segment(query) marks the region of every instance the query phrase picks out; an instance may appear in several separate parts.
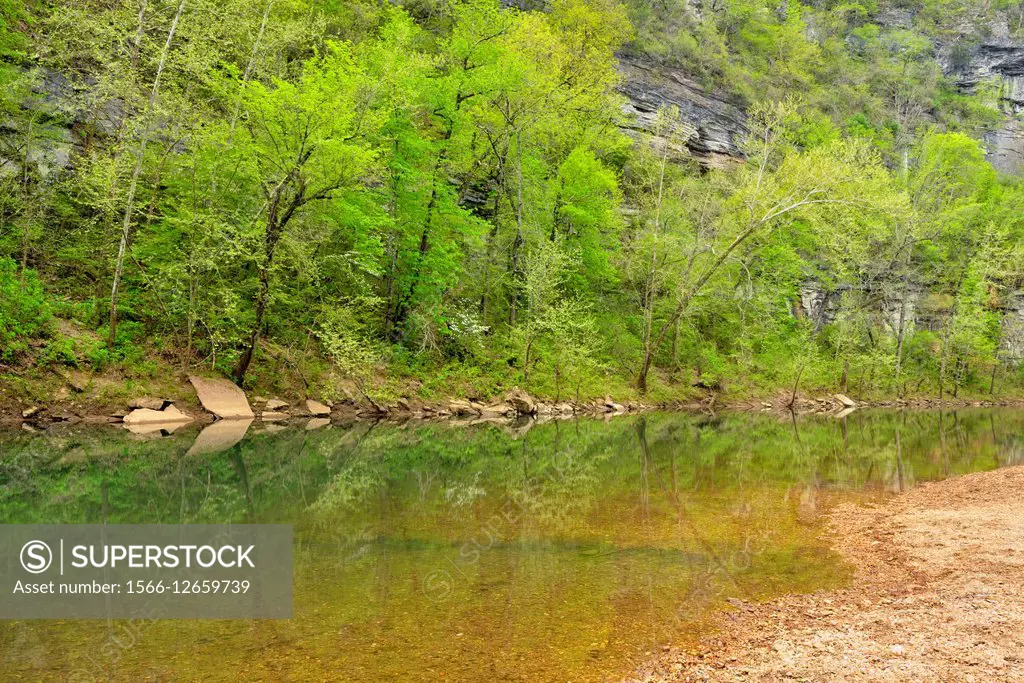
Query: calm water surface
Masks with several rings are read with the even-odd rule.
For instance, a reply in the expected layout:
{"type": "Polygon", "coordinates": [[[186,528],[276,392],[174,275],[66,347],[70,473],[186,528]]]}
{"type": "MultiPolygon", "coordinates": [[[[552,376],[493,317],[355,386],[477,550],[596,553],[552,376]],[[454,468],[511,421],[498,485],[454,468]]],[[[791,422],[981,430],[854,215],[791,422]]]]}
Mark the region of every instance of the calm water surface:
{"type": "Polygon", "coordinates": [[[36,434],[0,431],[0,523],[293,523],[295,530],[295,618],[289,621],[168,621],[132,626],[120,621],[0,621],[0,680],[617,681],[666,643],[698,638],[729,599],[760,600],[788,591],[807,591],[843,585],[850,575],[820,536],[820,516],[837,501],[878,501],[921,482],[1018,463],[1024,458],[1024,412],[978,410],[940,413],[857,412],[845,419],[724,415],[715,419],[674,414],[550,423],[532,427],[357,424],[306,429],[301,426],[271,432],[254,425],[244,435],[226,424],[139,436],[111,428],[36,434]]]}

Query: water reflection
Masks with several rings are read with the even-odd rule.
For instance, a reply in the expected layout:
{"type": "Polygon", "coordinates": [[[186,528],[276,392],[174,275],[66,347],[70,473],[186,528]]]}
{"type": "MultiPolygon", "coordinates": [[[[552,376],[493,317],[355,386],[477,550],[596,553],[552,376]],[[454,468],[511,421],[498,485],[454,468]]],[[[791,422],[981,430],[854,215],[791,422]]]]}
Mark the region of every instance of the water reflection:
{"type": "Polygon", "coordinates": [[[93,679],[298,680],[615,680],[666,641],[698,637],[708,616],[731,599],[757,600],[790,590],[813,590],[842,584],[848,576],[818,536],[819,516],[835,501],[878,499],[925,481],[1020,462],[1023,412],[980,410],[956,413],[857,412],[846,417],[790,420],[756,415],[701,417],[665,414],[508,427],[486,424],[456,428],[429,424],[292,427],[186,426],[167,436],[76,430],[47,435],[0,434],[0,521],[5,523],[286,522],[296,526],[295,619],[288,622],[158,622],[134,634],[130,647],[110,646],[124,622],[6,622],[0,626],[0,678],[53,679],[84,671],[93,679]]]}
{"type": "Polygon", "coordinates": [[[243,440],[254,420],[250,419],[227,419],[214,422],[202,428],[186,455],[198,455],[226,451],[243,440]]]}

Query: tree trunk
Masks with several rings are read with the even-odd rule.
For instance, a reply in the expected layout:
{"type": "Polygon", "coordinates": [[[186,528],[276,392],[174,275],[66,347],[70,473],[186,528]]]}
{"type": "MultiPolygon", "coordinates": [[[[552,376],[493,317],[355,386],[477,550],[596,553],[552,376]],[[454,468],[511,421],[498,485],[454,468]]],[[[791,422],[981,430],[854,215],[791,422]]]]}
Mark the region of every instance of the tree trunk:
{"type": "Polygon", "coordinates": [[[266,308],[269,298],[269,269],[261,269],[260,278],[260,289],[257,299],[255,320],[246,349],[240,357],[233,371],[233,379],[239,387],[243,386],[244,380],[258,344],[266,308]]]}
{"type": "MultiPolygon", "coordinates": [[[[280,189],[268,207],[267,229],[264,258],[259,270],[259,283],[260,287],[257,297],[254,323],[250,335],[248,345],[240,357],[233,371],[232,375],[236,384],[241,387],[253,358],[258,345],[270,293],[270,276],[277,245],[283,228],[283,223],[279,222],[278,214],[281,198],[280,189]]],[[[293,201],[293,206],[298,205],[293,201]]]]}
{"type": "Polygon", "coordinates": [[[944,393],[944,382],[946,370],[946,345],[944,341],[940,355],[940,366],[938,380],[938,397],[940,401],[943,399],[944,393]]]}
{"type": "Polygon", "coordinates": [[[248,345],[237,363],[232,375],[236,383],[241,387],[258,345],[267,306],[269,302],[271,273],[278,244],[286,226],[298,208],[304,205],[307,201],[304,182],[298,177],[304,158],[294,170],[283,180],[269,197],[268,204],[267,226],[264,247],[264,257],[260,267],[259,276],[260,287],[256,302],[255,318],[248,345]],[[298,188],[282,211],[282,200],[289,182],[298,183],[298,188]]]}
{"type": "MultiPolygon", "coordinates": [[[[388,211],[395,227],[389,231],[385,252],[388,256],[388,268],[384,278],[385,286],[384,334],[386,339],[390,339],[394,322],[393,315],[396,303],[394,299],[396,294],[397,276],[398,246],[399,238],[397,224],[398,183],[399,175],[393,165],[390,170],[390,182],[391,196],[388,211]]],[[[398,158],[399,152],[397,136],[393,142],[392,158],[398,158]]]]}
{"type": "Polygon", "coordinates": [[[895,374],[898,379],[901,373],[903,349],[904,348],[905,330],[906,302],[908,291],[907,281],[905,279],[900,304],[897,334],[897,344],[895,364],[895,374]]]}
{"type": "Polygon", "coordinates": [[[946,325],[943,336],[940,355],[940,360],[938,397],[940,401],[944,394],[944,383],[946,375],[948,349],[952,334],[952,330],[957,313],[958,307],[958,300],[956,297],[959,292],[966,274],[965,272],[961,272],[955,287],[953,289],[954,293],[954,299],[946,325]]]}
{"type": "MultiPolygon", "coordinates": [[[[653,356],[652,342],[653,326],[653,314],[658,252],[657,247],[657,237],[660,233],[660,219],[664,193],[664,181],[668,158],[668,145],[666,141],[663,148],[659,174],[658,191],[655,208],[655,239],[649,264],[648,277],[645,286],[643,304],[643,317],[644,323],[642,332],[643,362],[637,381],[637,388],[641,395],[645,394],[647,390],[647,376],[653,356]]],[[[678,318],[674,324],[677,330],[678,318]]]]}
{"type": "Polygon", "coordinates": [[[643,361],[637,379],[637,389],[643,395],[647,388],[647,379],[654,353],[663,343],[669,330],[680,320],[692,301],[712,277],[730,257],[733,252],[759,229],[777,218],[805,205],[818,202],[818,200],[812,200],[813,192],[809,192],[804,198],[784,207],[776,207],[766,212],[760,219],[754,220],[722,250],[688,290],[682,295],[673,312],[661,326],[652,344],[645,345],[643,361]]]}
{"type": "MultiPolygon", "coordinates": [[[[393,320],[391,341],[398,341],[402,333],[401,329],[406,320],[416,292],[424,260],[430,249],[429,241],[433,214],[437,200],[437,177],[441,170],[447,155],[447,147],[440,152],[435,162],[431,177],[431,191],[426,210],[419,246],[417,260],[407,292],[397,301],[393,320]]],[[[451,137],[453,130],[450,126],[446,131],[442,142],[447,142],[451,137]]]]}
{"type": "Polygon", "coordinates": [[[793,385],[790,399],[787,406],[790,410],[792,410],[796,400],[800,380],[806,364],[804,362],[800,367],[793,385]]]}
{"type": "Polygon", "coordinates": [[[167,39],[163,48],[146,109],[143,113],[143,130],[129,189],[122,225],[122,229],[111,292],[111,303],[110,307],[108,345],[113,346],[116,338],[117,319],[117,300],[126,252],[129,240],[134,201],[139,178],[144,160],[149,134],[149,118],[158,95],[160,82],[168,54],[176,29],[187,0],[181,0],[169,30],[167,39]]]}
{"type": "Polygon", "coordinates": [[[644,354],[641,366],[637,378],[637,386],[638,392],[642,395],[646,394],[648,387],[647,377],[651,366],[651,349],[648,347],[644,349],[644,354]]]}
{"type": "Polygon", "coordinates": [[[132,70],[137,69],[141,45],[144,35],[144,25],[147,6],[147,0],[142,0],[140,4],[136,34],[132,48],[130,59],[130,63],[132,70]]]}
{"type": "MultiPolygon", "coordinates": [[[[29,196],[29,169],[32,139],[36,115],[32,115],[29,119],[25,137],[24,154],[22,173],[22,200],[27,205],[34,205],[29,196]]],[[[31,235],[30,230],[31,222],[23,215],[22,253],[21,258],[21,281],[24,282],[25,272],[27,268],[31,235]]]]}
{"type": "MultiPolygon", "coordinates": [[[[243,74],[242,87],[250,81],[252,69],[255,63],[267,25],[270,12],[273,6],[274,0],[268,0],[262,19],[260,27],[256,38],[246,67],[243,74]]],[[[242,97],[242,91],[240,90],[233,114],[230,122],[228,140],[230,146],[240,113],[242,97]]]]}
{"type": "Polygon", "coordinates": [[[513,289],[509,298],[510,305],[508,322],[510,327],[514,327],[516,321],[518,292],[514,289],[520,272],[520,253],[524,244],[523,217],[523,197],[522,188],[523,182],[521,140],[520,135],[517,131],[517,200],[516,215],[517,233],[512,245],[509,267],[513,289]]]}
{"type": "Polygon", "coordinates": [[[392,341],[397,341],[402,334],[402,328],[407,318],[416,291],[422,268],[423,262],[429,252],[430,244],[429,240],[432,215],[436,199],[436,191],[433,190],[427,207],[427,211],[419,245],[417,262],[407,293],[397,302],[392,324],[392,341]]]}

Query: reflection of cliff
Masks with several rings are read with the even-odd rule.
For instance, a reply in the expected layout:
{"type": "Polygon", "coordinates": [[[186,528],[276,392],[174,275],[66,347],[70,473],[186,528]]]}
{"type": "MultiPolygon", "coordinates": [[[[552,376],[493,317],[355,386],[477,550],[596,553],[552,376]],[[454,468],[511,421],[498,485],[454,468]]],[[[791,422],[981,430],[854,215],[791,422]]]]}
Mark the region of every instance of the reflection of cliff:
{"type": "Polygon", "coordinates": [[[1024,441],[1017,437],[1013,436],[1001,445],[999,453],[1001,465],[1007,466],[1024,464],[1024,441]]]}
{"type": "Polygon", "coordinates": [[[885,463],[883,470],[883,483],[885,490],[895,494],[901,493],[912,488],[917,484],[913,474],[913,468],[911,464],[906,462],[898,453],[894,458],[885,463]]]}
{"type": "MultiPolygon", "coordinates": [[[[1024,431],[1024,411],[976,411],[943,414],[857,411],[841,424],[831,418],[779,422],[759,415],[721,415],[713,421],[701,416],[654,413],[639,417],[540,424],[518,440],[489,425],[455,428],[429,423],[398,426],[365,424],[307,432],[298,427],[273,434],[252,428],[231,450],[244,461],[257,514],[266,518],[278,510],[331,508],[343,516],[381,513],[429,516],[442,509],[451,518],[477,525],[481,502],[528,501],[538,514],[577,530],[616,501],[649,501],[649,520],[665,515],[675,520],[680,502],[697,518],[705,508],[743,512],[736,489],[785,489],[814,482],[818,490],[903,485],[1024,460],[1024,441],[1013,436],[1024,431]],[[896,429],[902,434],[897,458],[896,429]]],[[[245,494],[235,467],[221,452],[182,457],[194,444],[196,427],[162,438],[140,441],[120,430],[79,430],[70,435],[0,434],[0,475],[8,484],[8,499],[17,503],[3,523],[27,522],[57,513],[87,522],[96,518],[92,504],[105,486],[108,518],[119,523],[154,522],[181,517],[183,486],[188,517],[202,520],[202,509],[230,510],[245,494]]],[[[633,514],[620,521],[624,528],[640,519],[633,514]]]]}

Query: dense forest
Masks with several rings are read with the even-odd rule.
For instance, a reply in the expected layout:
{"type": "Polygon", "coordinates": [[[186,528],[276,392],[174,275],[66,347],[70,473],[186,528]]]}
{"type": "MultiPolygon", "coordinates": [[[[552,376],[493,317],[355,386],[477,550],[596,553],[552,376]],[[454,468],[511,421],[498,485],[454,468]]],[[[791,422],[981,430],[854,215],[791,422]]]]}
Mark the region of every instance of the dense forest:
{"type": "Polygon", "coordinates": [[[990,164],[994,136],[1014,123],[1017,81],[976,65],[987,43],[1015,48],[1024,5],[957,0],[770,2],[763,0],[529,0],[510,6],[491,0],[79,0],[3,0],[0,11],[0,382],[23,383],[51,369],[74,368],[138,379],[194,367],[221,372],[249,389],[297,386],[329,398],[351,384],[385,399],[401,394],[490,396],[515,384],[550,398],[645,395],[657,401],[709,390],[756,396],[789,387],[870,395],[1012,394],[1024,381],[1016,363],[1024,352],[1024,191],[1014,173],[990,164]],[[732,135],[737,152],[702,159],[686,102],[664,102],[639,125],[627,102],[626,60],[685,82],[741,113],[732,135]]]}

